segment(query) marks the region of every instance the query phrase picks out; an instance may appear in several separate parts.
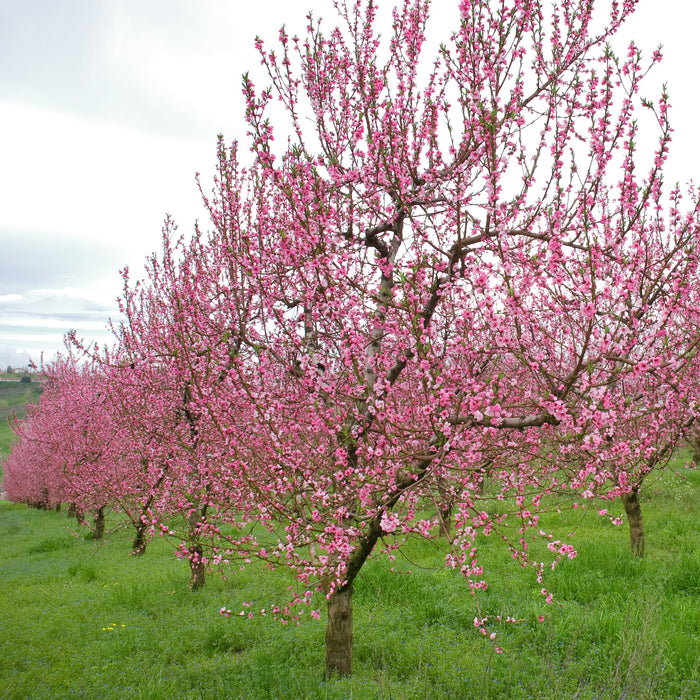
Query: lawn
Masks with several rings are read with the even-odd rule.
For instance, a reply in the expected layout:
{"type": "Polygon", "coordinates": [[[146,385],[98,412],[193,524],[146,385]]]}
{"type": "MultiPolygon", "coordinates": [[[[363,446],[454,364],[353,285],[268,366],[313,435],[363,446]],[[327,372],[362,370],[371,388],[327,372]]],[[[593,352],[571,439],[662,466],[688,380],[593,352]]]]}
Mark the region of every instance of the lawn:
{"type": "Polygon", "coordinates": [[[475,607],[464,578],[440,566],[446,543],[413,542],[392,564],[381,558],[370,561],[356,581],[354,675],[347,679],[323,681],[325,620],[304,619],[298,627],[255,614],[250,620],[237,614],[286,602],[291,581],[284,572],[265,573],[256,563],[226,579],[211,574],[204,589],[193,593],[188,587],[188,565],[173,556],[172,543],[158,538],[143,557],[128,556],[132,532],[112,513],[107,540],[98,544],[63,513],[38,511],[0,500],[0,698],[475,698],[700,698],[700,519],[697,514],[700,472],[684,469],[679,459],[674,468],[646,483],[643,502],[647,540],[646,558],[636,561],[628,552],[627,531],[598,516],[594,507],[550,516],[559,532],[577,531],[574,539],[579,555],[548,574],[546,582],[556,601],[546,606],[533,572],[521,570],[495,538],[482,538],[480,549],[490,587],[478,598],[503,653],[474,629],[475,607]],[[228,619],[218,612],[223,605],[234,612],[228,619]],[[519,622],[505,623],[506,616],[515,616],[519,622]]]}

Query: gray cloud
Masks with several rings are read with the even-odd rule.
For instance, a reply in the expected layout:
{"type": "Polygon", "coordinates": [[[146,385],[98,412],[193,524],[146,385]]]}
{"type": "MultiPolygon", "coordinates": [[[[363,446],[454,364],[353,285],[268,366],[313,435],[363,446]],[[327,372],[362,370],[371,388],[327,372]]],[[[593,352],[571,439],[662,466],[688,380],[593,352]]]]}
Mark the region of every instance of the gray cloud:
{"type": "Polygon", "coordinates": [[[87,292],[80,292],[70,289],[50,289],[32,290],[27,293],[0,297],[0,334],[10,326],[2,324],[41,324],[50,319],[56,325],[73,327],[77,324],[104,323],[111,316],[116,316],[118,312],[116,304],[111,304],[86,296],[87,292]]]}
{"type": "Polygon", "coordinates": [[[113,337],[109,329],[109,318],[118,319],[118,307],[92,296],[90,290],[62,289],[45,289],[31,290],[25,293],[0,296],[0,365],[20,365],[30,358],[37,362],[43,352],[47,357],[64,350],[64,336],[70,331],[75,331],[78,338],[83,339],[88,343],[112,344],[113,337]]]}
{"type": "Polygon", "coordinates": [[[81,238],[69,233],[32,231],[18,231],[0,226],[0,295],[19,293],[34,289],[77,287],[107,278],[113,279],[116,290],[118,282],[118,271],[124,266],[127,254],[120,244],[112,241],[101,241],[81,238]]]}
{"type": "Polygon", "coordinates": [[[88,341],[111,342],[108,327],[109,319],[118,317],[117,298],[120,288],[118,269],[125,253],[116,243],[81,239],[71,234],[36,232],[16,232],[0,228],[0,366],[22,366],[31,359],[38,362],[43,351],[47,357],[64,349],[63,337],[70,330],[75,330],[78,336],[88,341]]]}

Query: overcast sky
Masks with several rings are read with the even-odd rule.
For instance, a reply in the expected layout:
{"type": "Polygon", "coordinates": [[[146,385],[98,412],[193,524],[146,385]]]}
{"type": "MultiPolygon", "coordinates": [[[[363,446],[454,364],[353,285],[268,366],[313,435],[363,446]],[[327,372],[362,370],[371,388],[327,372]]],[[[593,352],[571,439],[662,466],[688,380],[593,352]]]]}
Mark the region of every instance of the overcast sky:
{"type": "MultiPolygon", "coordinates": [[[[260,34],[270,46],[284,22],[292,33],[303,33],[306,9],[330,19],[334,13],[329,0],[0,0],[0,366],[19,366],[60,349],[65,331],[75,328],[83,338],[106,341],[108,319],[117,315],[116,297],[121,293],[120,269],[128,264],[134,277],[141,277],[145,256],[159,248],[161,226],[166,213],[173,215],[183,232],[190,231],[196,218],[207,228],[193,175],[199,171],[208,185],[215,161],[216,134],[223,133],[228,141],[245,135],[240,77],[247,69],[265,85],[252,41],[260,34]]],[[[683,181],[697,176],[700,148],[696,134],[699,109],[697,28],[700,24],[700,4],[690,0],[640,0],[636,15],[624,32],[649,53],[661,42],[665,59],[654,75],[667,81],[672,98],[675,146],[670,162],[671,176],[683,181]]],[[[438,14],[432,30],[448,38],[458,0],[432,0],[438,14]]]]}

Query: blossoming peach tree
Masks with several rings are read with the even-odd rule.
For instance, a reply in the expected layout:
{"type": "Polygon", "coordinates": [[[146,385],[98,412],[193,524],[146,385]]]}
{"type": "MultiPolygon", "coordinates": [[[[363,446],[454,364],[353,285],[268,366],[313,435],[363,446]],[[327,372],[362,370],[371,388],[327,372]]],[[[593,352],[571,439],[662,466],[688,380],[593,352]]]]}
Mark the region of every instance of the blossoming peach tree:
{"type": "MultiPolygon", "coordinates": [[[[472,592],[485,586],[477,539],[505,529],[505,518],[519,525],[507,541],[515,559],[541,582],[547,564],[576,553],[572,545],[555,539],[539,521],[540,513],[557,494],[622,498],[633,512],[638,489],[647,472],[662,465],[694,418],[698,328],[696,288],[700,215],[696,191],[664,190],[662,173],[670,142],[667,95],[650,102],[638,93],[647,68],[634,45],[620,58],[608,44],[635,7],[632,1],[461,0],[445,43],[428,57],[429,0],[404,0],[394,9],[391,29],[382,41],[373,0],[335,0],[339,26],[327,30],[310,15],[303,39],[280,32],[277,52],[257,44],[270,87],[260,90],[244,75],[249,155],[220,139],[214,190],[206,199],[212,230],[177,242],[166,229],[163,264],[149,266],[149,293],[164,309],[126,290],[130,322],[123,328],[120,372],[148,395],[166,402],[173,423],[161,423],[147,478],[160,507],[148,510],[148,524],[168,529],[169,493],[188,514],[187,529],[201,549],[182,552],[218,563],[255,557],[294,570],[302,589],[296,601],[303,604],[320,590],[327,600],[326,673],[352,672],[352,587],[370,555],[390,552],[410,536],[431,537],[450,531],[446,564],[463,574],[472,592]],[[655,128],[650,148],[637,132],[646,121],[655,128]],[[536,549],[531,535],[541,536],[546,546],[536,549]]],[[[149,419],[131,435],[148,434],[149,419]]]]}
{"type": "MultiPolygon", "coordinates": [[[[156,533],[178,539],[178,554],[191,563],[193,589],[204,585],[206,563],[200,537],[200,524],[207,521],[210,504],[223,499],[231,500],[233,492],[219,493],[217,474],[211,470],[211,463],[223,464],[226,460],[217,452],[218,444],[211,420],[201,413],[202,403],[194,400],[194,388],[213,379],[207,358],[211,356],[210,346],[215,340],[203,334],[203,321],[193,316],[191,300],[202,297],[201,282],[207,279],[207,271],[198,267],[198,241],[194,239],[180,256],[183,240],[173,243],[174,224],[168,219],[164,229],[162,256],[150,256],[146,267],[149,284],[131,284],[128,271],[124,271],[124,295],[121,301],[122,322],[114,328],[118,348],[113,356],[101,355],[107,374],[105,382],[123,443],[129,445],[140,467],[130,478],[139,496],[131,518],[137,530],[133,545],[135,554],[144,552],[148,538],[156,533]]],[[[212,369],[221,374],[222,368],[218,364],[212,369]]]]}
{"type": "Polygon", "coordinates": [[[125,465],[130,462],[121,449],[111,406],[105,394],[105,376],[96,364],[85,362],[78,364],[74,355],[69,353],[41,366],[42,392],[39,404],[28,406],[26,419],[14,422],[15,443],[4,467],[4,485],[10,499],[48,508],[66,503],[81,523],[88,512],[94,523],[94,539],[101,539],[104,533],[106,509],[111,505],[118,505],[127,499],[131,481],[125,478],[125,465]]]}
{"type": "MultiPolygon", "coordinates": [[[[453,521],[447,564],[463,573],[474,590],[484,585],[477,559],[476,536],[491,532],[510,508],[523,526],[511,547],[515,558],[542,574],[545,564],[531,556],[526,532],[540,533],[537,514],[548,494],[566,491],[630,499],[645,473],[662,463],[695,415],[689,383],[698,341],[693,283],[697,271],[698,207],[696,194],[676,189],[664,196],[662,172],[670,141],[667,95],[653,102],[638,96],[645,69],[634,45],[619,59],[607,43],[634,8],[634,2],[561,0],[552,8],[536,0],[462,0],[452,33],[429,61],[424,57],[430,2],[406,0],[394,9],[390,36],[380,40],[374,1],[335,2],[340,24],[326,32],[310,15],[305,39],[280,32],[277,53],[257,44],[271,87],[260,90],[244,75],[250,161],[220,140],[215,191],[205,199],[214,227],[181,253],[198,281],[178,303],[189,332],[170,335],[171,355],[187,359],[189,403],[210,427],[209,482],[217,487],[199,531],[210,533],[216,557],[251,556],[293,568],[307,593],[322,589],[327,601],[326,672],[351,673],[353,584],[370,554],[389,550],[411,534],[431,538],[448,517],[453,521]],[[656,124],[657,138],[646,159],[638,154],[639,108],[656,124]],[[513,503],[498,514],[482,505],[486,480],[490,497],[513,503]]],[[[575,554],[571,545],[553,546],[555,557],[575,554]]]]}

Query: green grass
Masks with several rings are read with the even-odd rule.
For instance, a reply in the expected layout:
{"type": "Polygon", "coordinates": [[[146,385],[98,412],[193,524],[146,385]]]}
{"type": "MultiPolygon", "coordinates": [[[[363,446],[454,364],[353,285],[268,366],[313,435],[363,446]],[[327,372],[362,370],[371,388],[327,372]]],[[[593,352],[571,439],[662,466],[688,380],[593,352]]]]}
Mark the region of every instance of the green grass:
{"type": "Polygon", "coordinates": [[[41,387],[38,381],[34,381],[27,384],[16,381],[0,381],[0,458],[8,453],[11,440],[13,436],[8,420],[14,412],[19,419],[25,416],[25,406],[26,402],[38,403],[41,392],[41,387]]]}
{"type": "Polygon", "coordinates": [[[684,479],[670,471],[648,482],[642,496],[648,552],[643,560],[634,560],[628,552],[627,531],[594,514],[596,508],[550,516],[563,534],[576,528],[577,558],[564,561],[544,582],[555,595],[555,605],[545,605],[532,571],[522,571],[495,538],[484,538],[480,545],[490,587],[479,598],[484,614],[519,617],[520,623],[492,623],[502,655],[474,629],[475,604],[462,577],[440,567],[441,549],[429,542],[414,542],[391,565],[381,558],[369,562],[356,581],[354,675],[348,679],[323,681],[325,622],[308,619],[299,626],[281,624],[270,617],[221,617],[221,605],[238,612],[247,600],[258,610],[286,600],[289,579],[283,571],[265,575],[257,565],[231,573],[227,581],[211,574],[203,591],[188,590],[188,565],[174,558],[170,544],[156,539],[142,558],[128,556],[132,532],[111,516],[109,537],[101,544],[90,540],[62,513],[37,511],[0,501],[0,698],[504,698],[654,699],[700,697],[700,568],[698,504],[700,472],[682,470],[684,479]]]}

